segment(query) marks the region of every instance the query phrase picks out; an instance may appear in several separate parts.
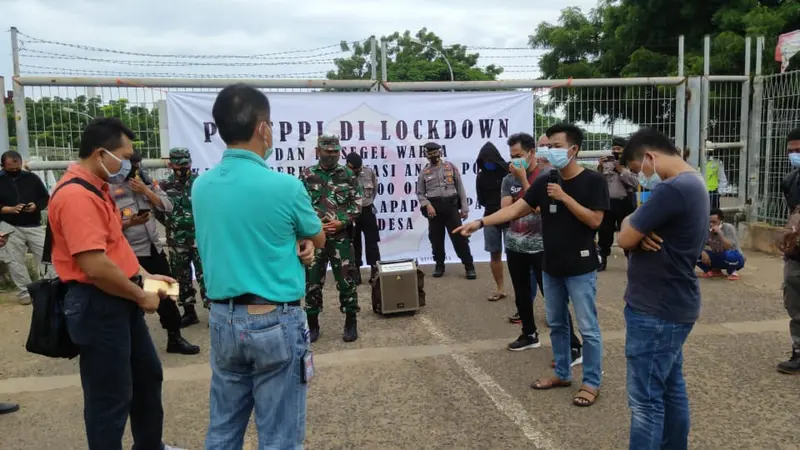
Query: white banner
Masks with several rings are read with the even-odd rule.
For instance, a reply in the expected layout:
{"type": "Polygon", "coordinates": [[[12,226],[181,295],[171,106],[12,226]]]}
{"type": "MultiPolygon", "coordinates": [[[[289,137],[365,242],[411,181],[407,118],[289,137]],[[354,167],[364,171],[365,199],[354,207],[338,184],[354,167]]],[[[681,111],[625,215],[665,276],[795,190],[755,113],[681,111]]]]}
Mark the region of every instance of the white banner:
{"type": "MultiPolygon", "coordinates": [[[[507,137],[518,132],[532,133],[533,127],[533,96],[526,92],[473,93],[364,93],[269,93],[275,152],[267,163],[276,170],[297,176],[303,168],[316,163],[315,146],[317,136],[321,133],[340,135],[343,153],[359,152],[367,166],[375,170],[379,181],[378,196],[375,202],[381,237],[380,248],[382,259],[417,258],[421,264],[432,263],[431,248],[427,235],[427,220],[421,215],[416,193],[416,181],[426,161],[419,150],[425,142],[434,141],[443,146],[444,158],[454,164],[461,173],[470,206],[470,220],[482,217],[483,209],[475,209],[476,158],[480,148],[490,140],[507,160],[507,137]]],[[[201,173],[219,162],[225,147],[217,132],[211,113],[216,93],[169,92],[167,98],[169,141],[171,147],[185,147],[191,150],[194,168],[201,173]]],[[[480,231],[469,240],[475,261],[488,261],[489,255],[484,249],[483,235],[480,231]]],[[[450,241],[446,239],[447,262],[459,262],[450,241]]]]}

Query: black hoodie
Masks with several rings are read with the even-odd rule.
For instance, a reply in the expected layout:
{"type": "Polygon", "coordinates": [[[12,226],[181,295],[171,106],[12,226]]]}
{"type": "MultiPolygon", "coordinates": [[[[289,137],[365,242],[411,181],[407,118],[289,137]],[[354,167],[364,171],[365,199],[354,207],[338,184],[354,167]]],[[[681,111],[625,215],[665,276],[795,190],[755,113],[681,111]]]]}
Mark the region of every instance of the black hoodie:
{"type": "Polygon", "coordinates": [[[509,163],[505,161],[493,143],[487,142],[481,149],[476,160],[479,170],[476,180],[476,184],[477,204],[484,207],[484,216],[494,213],[500,209],[501,197],[501,188],[502,180],[508,173],[508,169],[509,163]],[[485,168],[484,162],[491,162],[495,164],[494,170],[489,170],[485,168]]]}

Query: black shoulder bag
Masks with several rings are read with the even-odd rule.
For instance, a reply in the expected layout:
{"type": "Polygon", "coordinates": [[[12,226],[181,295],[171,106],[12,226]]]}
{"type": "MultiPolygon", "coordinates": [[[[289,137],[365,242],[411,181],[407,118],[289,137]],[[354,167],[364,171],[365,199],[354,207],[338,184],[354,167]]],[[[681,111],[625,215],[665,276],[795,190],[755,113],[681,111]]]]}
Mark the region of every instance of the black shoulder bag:
{"type": "MultiPolygon", "coordinates": [[[[66,318],[64,312],[64,300],[68,285],[57,277],[52,279],[42,279],[29,284],[27,288],[32,301],[33,310],[29,334],[26,344],[26,351],[53,358],[66,358],[71,359],[79,355],[79,348],[72,342],[67,329],[66,318]]],[[[103,193],[90,183],[80,178],[73,178],[60,185],[51,196],[51,200],[61,188],[69,184],[78,184],[90,191],[105,201],[103,193]]],[[[52,242],[53,238],[51,227],[47,222],[42,261],[46,263],[51,263],[52,242]]]]}

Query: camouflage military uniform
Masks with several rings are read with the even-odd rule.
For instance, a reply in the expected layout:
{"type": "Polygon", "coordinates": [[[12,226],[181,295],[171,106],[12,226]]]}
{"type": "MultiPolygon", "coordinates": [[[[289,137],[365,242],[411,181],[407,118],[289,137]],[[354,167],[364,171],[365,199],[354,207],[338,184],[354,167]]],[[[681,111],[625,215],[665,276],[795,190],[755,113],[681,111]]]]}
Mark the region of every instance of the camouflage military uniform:
{"type": "MultiPolygon", "coordinates": [[[[194,266],[196,278],[201,290],[201,295],[205,307],[208,307],[201,263],[195,242],[195,228],[193,218],[191,199],[191,188],[197,175],[191,173],[184,179],[173,174],[160,184],[161,189],[167,194],[174,207],[172,212],[164,216],[162,221],[165,227],[167,243],[170,253],[170,264],[173,275],[180,285],[180,290],[178,303],[182,306],[197,303],[195,298],[196,292],[192,278],[192,265],[194,266]]],[[[173,149],[170,153],[170,161],[178,163],[188,163],[190,158],[188,149],[173,149]]]]}
{"type": "MultiPolygon", "coordinates": [[[[314,263],[307,267],[306,280],[306,313],[310,316],[317,316],[323,308],[322,288],[324,284],[327,268],[329,262],[339,290],[340,310],[345,313],[356,313],[360,311],[358,304],[356,285],[351,275],[350,267],[353,263],[352,239],[347,227],[361,211],[362,192],[352,171],[343,165],[337,164],[332,169],[326,169],[318,164],[303,170],[300,177],[310,196],[314,208],[323,223],[336,220],[342,222],[340,229],[333,235],[327,236],[325,247],[316,251],[314,263]]],[[[330,145],[341,149],[338,138],[325,136],[320,136],[320,146],[330,145]]]]}

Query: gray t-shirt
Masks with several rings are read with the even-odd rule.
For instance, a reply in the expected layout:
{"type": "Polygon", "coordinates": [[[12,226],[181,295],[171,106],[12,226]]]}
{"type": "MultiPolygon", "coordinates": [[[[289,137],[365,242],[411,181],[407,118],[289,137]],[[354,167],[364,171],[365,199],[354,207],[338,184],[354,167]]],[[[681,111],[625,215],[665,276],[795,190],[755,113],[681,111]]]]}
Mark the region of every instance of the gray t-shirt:
{"type": "MultiPolygon", "coordinates": [[[[542,238],[542,230],[541,215],[537,213],[532,213],[518,219],[511,221],[508,227],[504,228],[504,236],[505,246],[508,251],[530,254],[541,252],[544,250],[542,238]]],[[[522,197],[522,183],[512,175],[508,175],[502,180],[501,189],[501,198],[511,196],[514,201],[522,197]]],[[[545,174],[548,172],[540,172],[545,174]]]]}
{"type": "MultiPolygon", "coordinates": [[[[732,224],[722,222],[721,229],[722,235],[734,246],[730,250],[739,250],[739,244],[736,229],[732,224]]],[[[712,252],[721,252],[725,250],[721,240],[719,236],[709,232],[709,237],[706,245],[711,249],[712,252]]]]}

